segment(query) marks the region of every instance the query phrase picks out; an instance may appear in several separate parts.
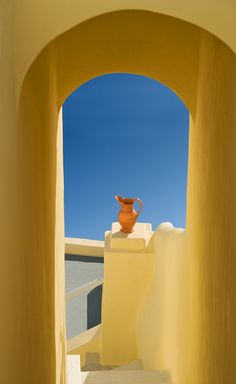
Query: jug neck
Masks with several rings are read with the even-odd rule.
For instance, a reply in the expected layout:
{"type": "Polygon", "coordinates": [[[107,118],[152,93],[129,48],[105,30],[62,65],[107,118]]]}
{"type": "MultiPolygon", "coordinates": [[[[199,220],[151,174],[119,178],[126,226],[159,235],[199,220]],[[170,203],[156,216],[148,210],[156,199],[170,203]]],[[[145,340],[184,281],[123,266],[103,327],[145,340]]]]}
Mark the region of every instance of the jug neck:
{"type": "Polygon", "coordinates": [[[121,203],[122,210],[125,212],[132,212],[133,208],[133,204],[131,203],[121,203]]]}

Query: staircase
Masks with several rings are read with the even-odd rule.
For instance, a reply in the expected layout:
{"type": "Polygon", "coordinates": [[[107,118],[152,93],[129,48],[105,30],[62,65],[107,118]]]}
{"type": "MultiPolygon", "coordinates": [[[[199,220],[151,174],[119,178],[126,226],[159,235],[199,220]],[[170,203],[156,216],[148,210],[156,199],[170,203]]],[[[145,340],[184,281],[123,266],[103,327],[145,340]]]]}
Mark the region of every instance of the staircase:
{"type": "MultiPolygon", "coordinates": [[[[67,340],[67,384],[171,384],[170,371],[164,371],[143,369],[142,364],[134,359],[138,356],[143,357],[137,350],[138,337],[147,328],[145,323],[137,333],[140,305],[146,293],[148,285],[152,279],[153,265],[156,255],[156,238],[150,224],[142,223],[137,223],[134,232],[128,235],[121,233],[119,223],[113,223],[112,230],[105,233],[104,254],[104,279],[97,279],[68,293],[66,297],[67,301],[84,294],[103,284],[102,323],[67,340]],[[102,364],[100,363],[100,355],[102,364]]],[[[148,343],[148,354],[152,356],[156,353],[148,343]]],[[[158,367],[157,363],[152,363],[151,368],[158,367]]],[[[145,347],[142,351],[146,351],[145,347]]]]}
{"type": "Polygon", "coordinates": [[[114,368],[101,366],[100,365],[97,359],[98,356],[88,356],[90,362],[86,361],[87,368],[90,365],[92,369],[95,368],[99,368],[99,370],[81,371],[80,366],[80,360],[79,355],[67,355],[67,384],[171,384],[169,372],[165,371],[143,370],[141,365],[139,361],[135,361],[128,364],[124,366],[114,368]]]}

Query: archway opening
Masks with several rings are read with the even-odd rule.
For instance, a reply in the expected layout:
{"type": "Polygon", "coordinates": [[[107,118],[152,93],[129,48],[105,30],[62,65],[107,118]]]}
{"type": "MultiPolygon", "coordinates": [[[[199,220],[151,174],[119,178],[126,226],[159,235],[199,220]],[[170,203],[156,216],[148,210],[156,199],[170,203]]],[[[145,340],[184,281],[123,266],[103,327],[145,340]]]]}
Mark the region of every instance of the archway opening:
{"type": "MultiPolygon", "coordinates": [[[[40,372],[44,366],[46,374],[63,374],[64,366],[64,280],[64,255],[63,206],[61,139],[61,123],[60,114],[58,126],[58,110],[71,92],[83,83],[102,74],[124,72],[141,74],[162,82],[178,93],[189,109],[193,117],[196,111],[196,99],[198,83],[199,53],[201,38],[201,30],[195,26],[171,17],[144,11],[121,11],[99,16],[82,23],[62,34],[48,44],[35,61],[27,75],[21,96],[23,149],[25,170],[24,175],[26,193],[24,197],[28,209],[24,214],[25,236],[24,240],[27,245],[27,262],[24,266],[28,272],[29,280],[37,289],[42,305],[38,305],[39,300],[35,301],[34,290],[28,297],[27,308],[33,309],[39,313],[38,322],[33,324],[36,330],[34,336],[39,338],[31,338],[25,343],[34,346],[38,339],[44,351],[39,350],[36,361],[40,361],[40,372]],[[46,361],[42,361],[41,356],[45,356],[50,348],[51,361],[56,361],[56,366],[46,361]],[[54,329],[56,332],[47,333],[47,329],[54,329]]],[[[31,317],[24,316],[25,330],[32,325],[31,317]]],[[[32,375],[36,370],[32,369],[32,375]]]]}
{"type": "Polygon", "coordinates": [[[74,91],[66,100],[63,107],[63,124],[65,199],[65,235],[69,237],[77,237],[104,240],[104,231],[108,229],[111,222],[116,220],[118,207],[113,199],[115,194],[143,198],[144,208],[139,220],[143,222],[150,222],[155,229],[160,222],[169,220],[176,226],[185,227],[188,142],[189,112],[178,96],[168,88],[155,80],[139,75],[119,73],[100,76],[87,82],[74,91]]]}
{"type": "MultiPolygon", "coordinates": [[[[63,106],[63,124],[65,204],[65,237],[103,240],[105,231],[110,229],[111,223],[117,220],[118,206],[114,199],[115,194],[143,199],[144,207],[138,221],[151,223],[154,230],[162,221],[171,221],[176,227],[185,227],[188,148],[189,112],[185,105],[175,93],[160,82],[144,76],[125,73],[113,73],[94,78],[78,88],[68,97],[63,106]]],[[[101,316],[101,300],[102,290],[96,287],[97,291],[92,292],[93,299],[89,290],[67,304],[67,336],[71,338],[91,327],[97,325],[101,316]]],[[[67,292],[80,288],[94,280],[103,278],[103,269],[101,259],[87,258],[78,254],[77,258],[66,255],[66,288],[67,292]]]]}

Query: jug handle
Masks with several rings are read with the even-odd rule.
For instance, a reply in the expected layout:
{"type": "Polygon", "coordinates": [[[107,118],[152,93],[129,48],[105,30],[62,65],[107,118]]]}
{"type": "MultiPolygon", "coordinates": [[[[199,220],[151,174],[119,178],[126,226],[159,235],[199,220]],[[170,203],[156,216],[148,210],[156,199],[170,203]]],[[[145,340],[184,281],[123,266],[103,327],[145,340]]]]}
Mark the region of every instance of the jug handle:
{"type": "Polygon", "coordinates": [[[142,199],[136,198],[133,200],[136,201],[140,204],[140,208],[138,212],[137,213],[136,220],[138,218],[143,206],[143,204],[141,200],[142,199]]]}

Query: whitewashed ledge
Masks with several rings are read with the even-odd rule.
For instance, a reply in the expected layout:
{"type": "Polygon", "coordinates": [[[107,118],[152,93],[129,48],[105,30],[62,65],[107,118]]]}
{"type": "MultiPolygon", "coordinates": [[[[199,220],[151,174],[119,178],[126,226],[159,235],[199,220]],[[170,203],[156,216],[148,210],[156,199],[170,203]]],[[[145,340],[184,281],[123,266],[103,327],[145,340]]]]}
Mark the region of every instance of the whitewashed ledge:
{"type": "Polygon", "coordinates": [[[97,240],[93,240],[77,238],[72,238],[66,237],[65,240],[65,254],[73,255],[88,256],[100,257],[104,257],[104,241],[97,240]]]}

